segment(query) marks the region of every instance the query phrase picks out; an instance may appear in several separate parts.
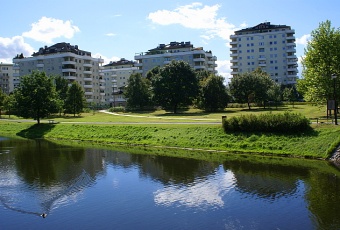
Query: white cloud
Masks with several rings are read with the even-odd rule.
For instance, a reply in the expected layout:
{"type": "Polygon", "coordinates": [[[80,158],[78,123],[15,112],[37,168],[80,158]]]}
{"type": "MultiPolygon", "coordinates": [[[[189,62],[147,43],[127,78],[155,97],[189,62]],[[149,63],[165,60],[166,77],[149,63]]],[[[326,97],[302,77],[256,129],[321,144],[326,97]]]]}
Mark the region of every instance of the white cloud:
{"type": "Polygon", "coordinates": [[[53,43],[53,39],[61,37],[65,37],[65,38],[69,39],[73,37],[75,33],[79,32],[81,30],[76,26],[72,25],[72,21],[69,20],[65,21],[58,19],[43,17],[39,20],[40,21],[31,24],[31,30],[22,34],[22,36],[34,39],[34,40],[42,42],[49,44],[53,43]]]}
{"type": "Polygon", "coordinates": [[[119,61],[121,58],[115,56],[109,57],[107,57],[99,53],[97,53],[91,56],[95,58],[100,58],[104,59],[104,63],[102,64],[109,64],[111,60],[112,61],[119,61]]]}
{"type": "Polygon", "coordinates": [[[16,36],[11,38],[6,38],[0,37],[0,61],[6,63],[12,63],[12,59],[18,54],[23,53],[24,56],[29,56],[33,54],[34,50],[29,44],[25,43],[24,38],[20,36],[16,36]]]}
{"type": "Polygon", "coordinates": [[[305,34],[307,35],[304,35],[300,38],[298,38],[296,39],[296,43],[302,45],[307,45],[308,41],[310,40],[311,36],[310,34],[305,34]]]}
{"type": "Polygon", "coordinates": [[[237,28],[232,24],[227,22],[226,18],[223,17],[219,18],[217,16],[217,12],[221,6],[217,4],[212,6],[203,5],[202,3],[197,2],[187,5],[181,6],[172,11],[166,10],[159,10],[148,15],[148,19],[150,19],[153,23],[161,25],[165,25],[178,24],[183,26],[187,28],[204,30],[205,34],[201,36],[208,40],[217,37],[219,37],[225,40],[229,40],[229,36],[235,32],[233,31],[237,28]]]}
{"type": "Polygon", "coordinates": [[[220,75],[224,77],[225,79],[225,83],[229,83],[230,82],[231,74],[231,70],[230,66],[231,66],[230,60],[222,60],[220,61],[216,61],[217,66],[216,70],[218,71],[218,75],[220,75]]]}
{"type": "Polygon", "coordinates": [[[111,37],[116,36],[116,34],[112,33],[108,33],[104,35],[111,37]]]}

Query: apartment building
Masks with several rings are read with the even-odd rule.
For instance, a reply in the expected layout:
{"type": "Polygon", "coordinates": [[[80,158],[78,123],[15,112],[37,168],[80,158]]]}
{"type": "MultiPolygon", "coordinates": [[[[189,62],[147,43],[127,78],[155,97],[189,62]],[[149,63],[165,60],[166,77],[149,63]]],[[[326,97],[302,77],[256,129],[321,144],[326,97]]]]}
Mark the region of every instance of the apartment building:
{"type": "Polygon", "coordinates": [[[274,25],[269,22],[264,22],[252,27],[236,31],[235,34],[230,36],[231,41],[230,43],[231,47],[230,49],[232,76],[252,71],[259,67],[270,75],[271,78],[276,82],[283,85],[292,85],[296,84],[298,70],[297,65],[298,60],[296,56],[295,31],[290,26],[282,25],[274,25]]]}
{"type": "Polygon", "coordinates": [[[62,76],[70,82],[70,84],[74,81],[78,82],[85,92],[86,101],[95,105],[103,105],[107,103],[105,99],[105,81],[103,78],[102,68],[103,59],[99,58],[95,58],[91,56],[91,52],[80,50],[77,45],[70,45],[70,43],[61,42],[48,47],[40,48],[38,52],[33,53],[31,57],[25,57],[21,54],[16,56],[13,60],[13,85],[15,89],[20,83],[20,77],[31,74],[33,70],[44,71],[48,75],[58,75],[62,76]]]}
{"type": "Polygon", "coordinates": [[[13,87],[13,64],[8,64],[0,62],[0,88],[4,93],[8,94],[14,90],[13,87]]]}
{"type": "Polygon", "coordinates": [[[126,106],[126,101],[123,94],[126,85],[129,78],[132,74],[137,72],[137,67],[135,67],[136,62],[127,60],[123,58],[118,61],[114,62],[110,62],[109,64],[103,66],[103,70],[102,71],[105,82],[106,87],[105,94],[105,100],[109,103],[110,107],[126,106]]]}
{"type": "Polygon", "coordinates": [[[137,53],[134,57],[137,62],[136,67],[138,67],[138,72],[145,76],[149,70],[157,66],[163,67],[165,65],[169,63],[173,60],[181,60],[187,62],[191,67],[197,71],[206,70],[212,73],[217,73],[216,69],[217,65],[215,62],[217,61],[216,56],[213,56],[211,51],[204,51],[202,47],[195,48],[190,42],[170,42],[170,44],[160,44],[158,47],[151,49],[144,53],[137,53]]]}

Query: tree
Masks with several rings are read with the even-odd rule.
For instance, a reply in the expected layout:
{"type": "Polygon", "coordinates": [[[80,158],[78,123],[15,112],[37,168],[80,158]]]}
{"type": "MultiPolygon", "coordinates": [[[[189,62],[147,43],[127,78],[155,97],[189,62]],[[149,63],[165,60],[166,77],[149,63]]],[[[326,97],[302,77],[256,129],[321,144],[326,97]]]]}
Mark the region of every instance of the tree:
{"type": "Polygon", "coordinates": [[[55,107],[55,87],[53,86],[52,79],[47,76],[45,72],[41,72],[33,71],[32,74],[21,77],[20,85],[14,92],[16,103],[17,115],[26,118],[32,118],[36,120],[39,125],[40,123],[40,119],[48,116],[52,112],[55,107]]]}
{"type": "Polygon", "coordinates": [[[282,95],[281,90],[281,86],[279,84],[275,83],[269,88],[269,89],[267,93],[268,93],[269,100],[273,101],[275,102],[276,110],[278,106],[277,106],[279,101],[281,101],[281,97],[282,95]]]}
{"type": "Polygon", "coordinates": [[[250,104],[254,102],[263,103],[265,108],[265,103],[268,99],[268,90],[275,81],[271,80],[267,73],[266,73],[260,69],[256,69],[255,71],[251,72],[246,72],[242,74],[237,75],[232,78],[229,87],[230,91],[232,95],[238,103],[247,103],[249,110],[250,108],[250,104]]]}
{"type": "Polygon", "coordinates": [[[141,109],[145,106],[150,104],[151,99],[150,86],[149,79],[148,81],[145,77],[144,79],[140,73],[133,73],[128,80],[126,89],[124,93],[124,95],[127,99],[127,106],[131,108],[135,107],[139,107],[141,109]]]}
{"type": "Polygon", "coordinates": [[[174,113],[177,113],[178,106],[184,106],[191,105],[193,100],[198,94],[198,80],[194,71],[189,64],[183,61],[172,61],[171,63],[161,68],[159,74],[155,76],[152,80],[152,84],[154,96],[154,100],[157,104],[166,108],[172,108],[174,113]]]}
{"type": "Polygon", "coordinates": [[[199,107],[204,109],[205,111],[209,111],[214,112],[212,111],[222,110],[227,106],[228,102],[228,95],[226,87],[223,83],[224,78],[220,76],[218,76],[211,74],[209,77],[202,81],[201,82],[200,90],[199,107]]]}
{"type": "Polygon", "coordinates": [[[16,100],[15,99],[15,95],[12,93],[9,94],[9,95],[5,97],[4,106],[4,110],[5,108],[6,112],[10,118],[11,112],[12,114],[13,109],[15,109],[16,100]]]}
{"type": "Polygon", "coordinates": [[[60,76],[55,76],[54,79],[57,96],[57,109],[60,115],[62,113],[65,108],[66,101],[68,88],[69,88],[68,84],[69,84],[68,80],[60,76]]]}
{"type": "MultiPolygon", "coordinates": [[[[318,28],[311,33],[311,40],[309,41],[305,50],[305,56],[302,61],[303,67],[303,73],[302,71],[303,78],[297,83],[298,91],[303,93],[304,98],[308,101],[320,102],[324,102],[328,99],[333,99],[333,82],[331,78],[333,74],[340,76],[340,30],[331,27],[331,22],[327,20],[328,21],[320,23],[318,28]]],[[[340,77],[336,77],[337,85],[340,83],[340,77]]]]}
{"type": "Polygon", "coordinates": [[[0,89],[0,118],[1,118],[3,107],[4,109],[4,106],[6,98],[7,95],[0,89]]]}
{"type": "Polygon", "coordinates": [[[296,90],[295,91],[294,87],[286,87],[283,91],[283,99],[285,100],[293,103],[293,107],[294,107],[294,103],[297,99],[296,90]]]}
{"type": "Polygon", "coordinates": [[[84,96],[84,93],[80,85],[76,82],[72,82],[72,83],[67,92],[67,95],[65,103],[66,111],[67,112],[72,114],[75,116],[81,112],[85,106],[86,104],[86,100],[84,96]]]}

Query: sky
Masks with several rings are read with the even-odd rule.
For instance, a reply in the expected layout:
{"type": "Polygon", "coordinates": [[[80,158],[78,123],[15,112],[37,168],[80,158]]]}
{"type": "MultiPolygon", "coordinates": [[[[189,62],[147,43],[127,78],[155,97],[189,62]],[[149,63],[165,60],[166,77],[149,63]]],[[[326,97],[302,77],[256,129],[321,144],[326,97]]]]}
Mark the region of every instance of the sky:
{"type": "MultiPolygon", "coordinates": [[[[168,44],[173,41],[182,42],[190,41],[195,47],[202,47],[206,51],[211,50],[213,55],[217,57],[218,73],[226,78],[230,78],[230,54],[229,37],[237,30],[258,25],[264,22],[291,26],[295,31],[297,55],[300,61],[303,56],[306,45],[311,38],[310,33],[319,27],[320,23],[330,19],[333,28],[340,28],[340,18],[339,14],[340,0],[216,0],[204,0],[200,1],[176,0],[131,0],[127,1],[105,0],[59,1],[45,0],[19,0],[15,1],[1,0],[0,29],[0,62],[7,63],[12,63],[12,59],[18,54],[23,53],[25,57],[29,57],[41,47],[48,46],[61,42],[66,42],[72,45],[78,45],[79,49],[91,52],[93,57],[102,57],[106,63],[124,58],[128,60],[133,60],[136,53],[145,52],[162,44],[168,44]]],[[[301,75],[301,64],[299,63],[299,78],[301,75]]]]}

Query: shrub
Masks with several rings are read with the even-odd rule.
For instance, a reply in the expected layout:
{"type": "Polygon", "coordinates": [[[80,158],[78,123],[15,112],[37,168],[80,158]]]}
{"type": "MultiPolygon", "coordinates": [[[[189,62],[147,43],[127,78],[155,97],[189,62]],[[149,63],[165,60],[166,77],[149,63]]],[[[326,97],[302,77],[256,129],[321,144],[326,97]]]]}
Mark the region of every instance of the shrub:
{"type": "Polygon", "coordinates": [[[113,107],[109,108],[109,112],[125,112],[125,107],[120,107],[122,106],[118,107],[113,107]]]}
{"type": "Polygon", "coordinates": [[[239,131],[244,132],[263,132],[284,133],[303,132],[311,129],[309,119],[305,117],[300,114],[286,112],[284,113],[276,114],[268,113],[257,115],[252,114],[246,115],[242,115],[238,117],[233,117],[229,119],[223,119],[222,125],[225,132],[235,132],[239,131]]]}

